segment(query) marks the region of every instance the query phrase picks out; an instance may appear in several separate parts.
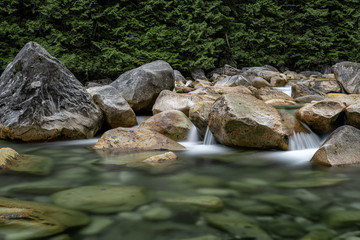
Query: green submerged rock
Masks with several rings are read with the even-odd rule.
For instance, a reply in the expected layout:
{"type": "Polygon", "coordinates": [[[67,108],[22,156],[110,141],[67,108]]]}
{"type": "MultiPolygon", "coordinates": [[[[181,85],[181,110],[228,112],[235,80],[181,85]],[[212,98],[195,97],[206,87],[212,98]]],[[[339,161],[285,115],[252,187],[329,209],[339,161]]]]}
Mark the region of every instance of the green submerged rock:
{"type": "Polygon", "coordinates": [[[36,175],[48,175],[52,169],[53,161],[49,158],[44,157],[29,155],[23,155],[18,153],[14,150],[10,148],[0,148],[0,168],[1,172],[7,171],[10,172],[22,173],[36,175]]]}
{"type": "Polygon", "coordinates": [[[180,239],[183,240],[221,240],[221,238],[216,236],[210,235],[205,235],[203,236],[195,237],[180,239]]]}
{"type": "Polygon", "coordinates": [[[90,219],[86,214],[76,211],[65,209],[49,204],[26,201],[15,200],[7,198],[0,198],[0,232],[6,240],[36,239],[39,238],[54,235],[61,232],[70,227],[73,227],[85,225],[89,223],[90,219]]]}
{"type": "Polygon", "coordinates": [[[338,211],[334,211],[328,212],[325,216],[325,220],[328,225],[334,228],[338,228],[355,226],[360,224],[360,211],[358,210],[336,210],[338,211]]]}
{"type": "Polygon", "coordinates": [[[167,206],[174,208],[183,210],[188,211],[218,211],[222,209],[223,207],[223,203],[221,199],[217,197],[213,196],[182,196],[184,197],[171,198],[165,199],[164,202],[167,206]]]}
{"type": "Polygon", "coordinates": [[[146,188],[134,186],[121,186],[99,185],[93,185],[91,186],[85,186],[71,189],[59,192],[52,195],[53,202],[59,206],[71,209],[81,210],[94,213],[113,213],[123,211],[129,211],[150,201],[146,188]]]}
{"type": "Polygon", "coordinates": [[[82,235],[93,235],[98,234],[105,230],[107,228],[114,223],[114,221],[107,217],[97,216],[93,216],[89,225],[80,230],[79,234],[80,233],[82,235]]]}
{"type": "Polygon", "coordinates": [[[329,240],[333,239],[334,240],[335,234],[333,231],[329,230],[328,231],[324,230],[319,230],[317,231],[313,231],[307,234],[298,240],[329,240]]]}
{"type": "Polygon", "coordinates": [[[7,186],[8,187],[1,188],[1,192],[4,192],[4,195],[9,196],[7,195],[22,194],[26,194],[45,195],[52,194],[56,192],[65,190],[71,187],[67,185],[60,185],[55,181],[50,180],[46,181],[44,180],[45,181],[40,181],[25,183],[16,184],[7,186]]]}
{"type": "Polygon", "coordinates": [[[172,211],[170,209],[163,207],[159,206],[156,206],[149,208],[144,211],[143,210],[142,216],[144,219],[152,221],[161,221],[170,219],[173,215],[172,211]]]}
{"type": "Polygon", "coordinates": [[[204,216],[207,222],[211,225],[221,229],[231,234],[234,238],[239,239],[265,240],[271,240],[272,238],[252,220],[248,217],[237,212],[227,210],[219,213],[206,213],[204,216]]]}
{"type": "Polygon", "coordinates": [[[349,180],[349,178],[314,178],[310,179],[306,179],[293,181],[280,182],[274,185],[277,187],[284,188],[312,188],[321,187],[332,186],[340,183],[349,180]]]}

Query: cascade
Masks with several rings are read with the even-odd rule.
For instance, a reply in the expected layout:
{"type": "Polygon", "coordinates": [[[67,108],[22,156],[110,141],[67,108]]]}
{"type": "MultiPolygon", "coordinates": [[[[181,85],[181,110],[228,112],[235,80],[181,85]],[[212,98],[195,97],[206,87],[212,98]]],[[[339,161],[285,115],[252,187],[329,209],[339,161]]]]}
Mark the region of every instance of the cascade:
{"type": "Polygon", "coordinates": [[[209,129],[209,127],[208,125],[206,131],[203,144],[206,145],[215,145],[216,143],[215,137],[214,137],[212,133],[209,129]]]}
{"type": "Polygon", "coordinates": [[[200,141],[199,138],[198,132],[196,127],[197,126],[193,125],[190,130],[187,137],[187,141],[190,142],[198,142],[200,141]]]}
{"type": "Polygon", "coordinates": [[[294,132],[293,133],[289,140],[289,149],[292,150],[298,150],[314,148],[319,148],[321,144],[321,140],[319,136],[312,131],[306,124],[301,122],[302,124],[310,133],[306,133],[302,132],[298,133],[294,132]]]}
{"type": "Polygon", "coordinates": [[[282,87],[272,87],[272,89],[277,90],[278,90],[285,93],[286,94],[291,97],[292,91],[291,86],[286,86],[282,87]]]}
{"type": "Polygon", "coordinates": [[[131,127],[134,128],[138,128],[141,124],[143,122],[148,118],[150,117],[148,116],[136,116],[136,119],[138,123],[138,125],[131,127]]]}

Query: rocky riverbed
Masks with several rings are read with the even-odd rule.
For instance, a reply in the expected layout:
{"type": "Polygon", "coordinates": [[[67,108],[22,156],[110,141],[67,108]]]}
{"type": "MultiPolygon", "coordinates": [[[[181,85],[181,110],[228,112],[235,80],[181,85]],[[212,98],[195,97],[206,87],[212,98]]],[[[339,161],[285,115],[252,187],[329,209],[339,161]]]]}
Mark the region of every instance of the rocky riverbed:
{"type": "MultiPolygon", "coordinates": [[[[52,236],[56,239],[113,239],[120,236],[125,239],[346,239],[360,235],[356,228],[360,222],[356,174],[358,170],[360,143],[360,75],[358,63],[342,62],[333,66],[333,75],[314,72],[280,72],[270,65],[239,69],[226,65],[207,74],[201,69],[194,69],[187,78],[163,61],[155,61],[124,73],[111,83],[91,82],[86,89],[65,66],[35,42],[29,42],[3,72],[0,78],[0,152],[1,178],[3,185],[0,191],[0,237],[7,239],[35,239],[52,236]],[[297,141],[304,141],[317,134],[324,141],[315,140],[315,148],[293,151],[297,141]],[[199,140],[212,133],[217,145],[199,147],[199,140]],[[140,112],[150,114],[142,124],[136,116],[140,112]],[[283,86],[291,87],[291,94],[280,91],[283,86]],[[302,163],[300,167],[289,166],[299,158],[302,163]],[[196,140],[189,140],[188,135],[193,128],[196,140]],[[96,140],[82,140],[84,144],[77,145],[81,139],[90,139],[98,135],[96,140]],[[283,156],[287,157],[285,165],[279,163],[283,156]]],[[[314,145],[304,143],[301,148],[314,145]]]]}

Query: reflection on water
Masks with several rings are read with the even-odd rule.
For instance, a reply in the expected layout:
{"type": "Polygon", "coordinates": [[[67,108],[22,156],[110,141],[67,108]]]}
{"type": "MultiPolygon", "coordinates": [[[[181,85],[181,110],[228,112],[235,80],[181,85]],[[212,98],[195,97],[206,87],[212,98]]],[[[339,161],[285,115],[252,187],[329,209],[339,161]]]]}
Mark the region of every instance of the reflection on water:
{"type": "Polygon", "coordinates": [[[360,212],[359,167],[315,169],[309,162],[316,149],[309,149],[293,151],[267,151],[263,152],[228,148],[218,145],[204,145],[200,142],[196,143],[182,143],[187,147],[187,151],[177,152],[179,164],[175,167],[158,171],[131,163],[147,157],[147,153],[107,154],[100,154],[88,148],[94,143],[95,139],[43,144],[14,144],[1,141],[0,147],[8,145],[21,153],[50,157],[55,162],[49,176],[36,176],[12,174],[8,173],[0,175],[1,186],[0,191],[1,196],[31,201],[52,203],[51,195],[62,190],[88,185],[141,186],[149,190],[152,198],[149,202],[133,210],[108,214],[92,214],[92,223],[87,226],[68,230],[63,233],[72,239],[104,240],[123,239],[129,240],[140,239],[157,239],[161,240],[176,239],[242,239],[240,233],[245,234],[243,239],[334,239],[340,235],[357,231],[360,220],[360,212]],[[220,205],[211,205],[212,199],[220,199],[224,207],[224,211],[216,212],[220,205]],[[305,236],[330,236],[326,238],[305,238],[305,236]],[[205,198],[209,202],[200,202],[205,198]],[[251,231],[243,226],[248,226],[251,231]]]}

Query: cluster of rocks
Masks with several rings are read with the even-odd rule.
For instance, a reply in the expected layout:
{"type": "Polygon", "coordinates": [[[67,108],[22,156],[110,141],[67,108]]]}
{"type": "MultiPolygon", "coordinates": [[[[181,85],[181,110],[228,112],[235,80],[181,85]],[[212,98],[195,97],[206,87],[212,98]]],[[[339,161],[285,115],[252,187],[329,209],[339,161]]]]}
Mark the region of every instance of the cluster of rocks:
{"type": "MultiPolygon", "coordinates": [[[[297,73],[288,71],[281,73],[272,66],[255,67],[239,69],[226,65],[222,68],[216,69],[206,75],[202,69],[195,69],[190,72],[192,78],[186,79],[179,71],[173,70],[169,64],[163,61],[152,62],[121,74],[114,82],[104,81],[99,84],[90,83],[87,90],[63,64],[51,55],[37,43],[29,41],[0,76],[0,138],[25,141],[48,141],[68,139],[91,138],[102,128],[104,119],[112,129],[106,132],[95,145],[93,149],[148,150],[181,150],[185,148],[176,142],[184,140],[190,128],[195,125],[202,137],[208,126],[218,142],[227,146],[266,149],[278,149],[287,150],[289,146],[289,139],[294,133],[309,132],[299,121],[306,123],[313,131],[319,134],[328,133],[345,124],[351,125],[336,130],[342,134],[332,134],[314,157],[312,161],[330,165],[359,162],[357,157],[336,156],[345,160],[335,163],[330,160],[330,151],[324,150],[327,145],[337,148],[349,147],[345,140],[334,146],[332,138],[353,139],[360,127],[359,87],[360,83],[360,64],[349,62],[339,63],[333,66],[334,74],[323,74],[316,72],[307,72],[297,73]],[[138,124],[135,113],[139,111],[152,111],[153,116],[135,129],[128,128],[138,124]],[[280,105],[296,109],[296,118],[278,109],[280,105]],[[292,87],[291,97],[275,88],[287,85],[292,87]]],[[[353,149],[360,146],[354,142],[353,149]]]]}

